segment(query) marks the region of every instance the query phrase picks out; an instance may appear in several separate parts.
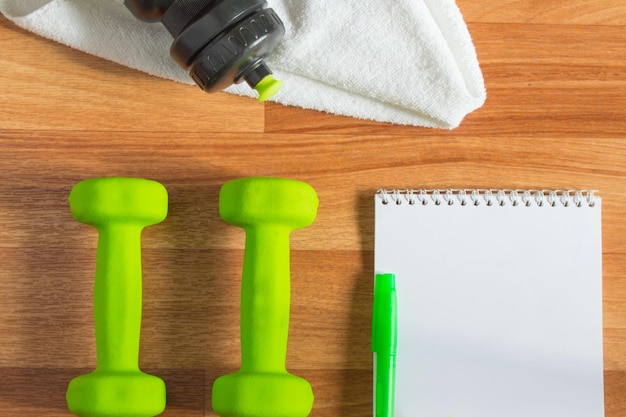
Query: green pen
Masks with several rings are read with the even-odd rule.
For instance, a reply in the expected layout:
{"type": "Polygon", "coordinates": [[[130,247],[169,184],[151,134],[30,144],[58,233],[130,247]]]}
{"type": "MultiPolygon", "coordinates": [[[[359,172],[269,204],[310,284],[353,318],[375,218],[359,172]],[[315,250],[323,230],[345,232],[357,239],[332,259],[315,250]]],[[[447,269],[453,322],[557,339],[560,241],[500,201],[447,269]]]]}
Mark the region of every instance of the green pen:
{"type": "Polygon", "coordinates": [[[373,314],[372,333],[372,350],[374,354],[375,381],[374,388],[374,403],[375,417],[394,417],[394,406],[397,336],[397,299],[394,274],[376,274],[375,281],[373,314]]]}

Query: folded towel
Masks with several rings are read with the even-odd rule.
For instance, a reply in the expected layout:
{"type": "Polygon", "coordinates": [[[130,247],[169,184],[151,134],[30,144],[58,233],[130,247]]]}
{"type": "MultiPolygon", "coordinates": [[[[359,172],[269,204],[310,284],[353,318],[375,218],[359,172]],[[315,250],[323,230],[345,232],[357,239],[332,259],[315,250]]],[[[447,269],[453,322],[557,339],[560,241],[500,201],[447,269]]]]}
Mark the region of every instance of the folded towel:
{"type": "MultiPolygon", "coordinates": [[[[276,77],[285,81],[282,89],[272,100],[280,103],[364,119],[401,124],[453,129],[458,126],[467,114],[482,106],[486,97],[483,79],[471,38],[461,14],[453,0],[357,0],[268,0],[268,6],[274,9],[284,22],[287,33],[282,43],[267,60],[276,77]]],[[[121,0],[0,0],[0,12],[19,26],[43,36],[106,59],[161,77],[186,83],[192,83],[189,77],[168,55],[172,37],[161,24],[140,22],[128,11],[121,0]]],[[[229,86],[228,92],[251,96],[256,93],[245,84],[229,86]]]]}

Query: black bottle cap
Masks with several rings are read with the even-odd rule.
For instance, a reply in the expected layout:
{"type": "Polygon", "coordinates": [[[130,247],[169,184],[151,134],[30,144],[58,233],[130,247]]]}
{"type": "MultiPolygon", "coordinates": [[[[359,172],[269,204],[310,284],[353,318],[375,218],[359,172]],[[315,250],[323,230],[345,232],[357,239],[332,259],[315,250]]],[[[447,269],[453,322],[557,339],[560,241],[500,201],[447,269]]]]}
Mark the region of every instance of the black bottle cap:
{"type": "Polygon", "coordinates": [[[284,25],[278,16],[272,9],[268,8],[266,0],[125,0],[126,5],[138,19],[152,21],[159,18],[174,38],[170,51],[172,58],[183,68],[188,71],[197,84],[207,92],[217,91],[244,80],[252,87],[259,91],[259,99],[265,100],[277,92],[281,84],[271,76],[271,71],[264,62],[282,40],[285,32],[284,25]]]}

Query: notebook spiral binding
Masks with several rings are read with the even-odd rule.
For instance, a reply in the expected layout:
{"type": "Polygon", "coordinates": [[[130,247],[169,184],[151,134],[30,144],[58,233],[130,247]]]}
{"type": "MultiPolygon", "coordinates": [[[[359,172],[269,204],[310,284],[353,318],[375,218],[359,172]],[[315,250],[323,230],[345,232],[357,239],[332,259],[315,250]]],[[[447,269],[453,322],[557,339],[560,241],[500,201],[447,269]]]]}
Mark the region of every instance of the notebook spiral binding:
{"type": "Polygon", "coordinates": [[[550,207],[559,206],[570,207],[568,206],[580,207],[584,206],[593,207],[596,201],[596,190],[527,190],[505,189],[448,189],[442,190],[436,189],[404,190],[398,189],[390,190],[380,189],[376,194],[381,200],[383,205],[390,204],[400,205],[406,203],[410,205],[426,205],[430,204],[441,205],[450,205],[459,204],[463,206],[470,205],[478,206],[484,204],[488,206],[503,206],[507,205],[516,206],[545,206],[550,207]]]}

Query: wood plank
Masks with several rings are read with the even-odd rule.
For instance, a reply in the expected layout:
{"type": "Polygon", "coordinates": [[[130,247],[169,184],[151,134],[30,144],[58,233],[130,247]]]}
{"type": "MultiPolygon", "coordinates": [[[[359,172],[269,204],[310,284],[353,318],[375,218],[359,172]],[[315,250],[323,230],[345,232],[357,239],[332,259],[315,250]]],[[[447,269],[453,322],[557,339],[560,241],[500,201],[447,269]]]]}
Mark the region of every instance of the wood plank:
{"type": "Polygon", "coordinates": [[[87,127],[91,130],[112,131],[231,132],[259,132],[263,130],[264,118],[264,108],[255,100],[224,93],[206,94],[197,87],[157,78],[84,53],[24,31],[0,15],[0,78],[0,121],[3,129],[33,130],[82,130],[87,127]],[[45,50],[45,59],[41,58],[45,50]]]}
{"type": "Polygon", "coordinates": [[[605,417],[623,417],[626,413],[626,397],[624,394],[626,391],[626,373],[622,372],[605,372],[605,417]]]}
{"type": "Polygon", "coordinates": [[[622,214],[626,201],[626,194],[621,192],[626,172],[623,156],[626,152],[626,140],[486,137],[459,139],[424,138],[399,136],[303,135],[296,140],[290,135],[248,135],[246,140],[234,134],[215,134],[208,138],[201,134],[188,134],[179,139],[173,134],[154,133],[150,138],[150,154],[145,153],[146,136],[142,133],[66,132],[40,132],[36,135],[0,132],[0,163],[5,167],[1,173],[0,194],[12,197],[0,200],[0,209],[6,214],[0,218],[0,246],[77,246],[94,245],[90,229],[72,220],[66,199],[73,184],[86,177],[116,175],[147,177],[161,181],[170,191],[170,214],[166,222],[147,230],[145,243],[148,247],[159,246],[207,248],[241,248],[243,243],[238,232],[227,227],[218,216],[217,201],[220,185],[229,178],[258,174],[291,177],[307,181],[319,190],[321,205],[317,221],[304,233],[293,233],[293,244],[296,249],[337,249],[356,250],[373,248],[373,210],[370,197],[377,188],[456,188],[460,186],[484,188],[596,189],[604,199],[604,223],[613,233],[605,233],[604,247],[607,252],[626,253],[626,222],[622,214]],[[277,159],[277,149],[289,157],[282,158],[280,164],[268,165],[267,161],[277,159]],[[363,220],[359,220],[350,214],[359,209],[363,220]],[[164,232],[168,237],[165,244],[160,237],[164,232]],[[344,152],[346,148],[359,151],[344,152]]]}
{"type": "Polygon", "coordinates": [[[620,1],[608,0],[562,0],[540,1],[514,0],[500,0],[496,2],[487,0],[457,0],[457,4],[462,12],[465,20],[469,22],[512,23],[534,23],[556,25],[570,24],[585,25],[617,25],[622,26],[626,24],[626,4],[620,1]]]}
{"type": "Polygon", "coordinates": [[[455,137],[473,137],[487,134],[491,135],[537,137],[562,136],[583,138],[622,137],[626,127],[626,32],[620,26],[594,26],[474,23],[469,25],[485,80],[488,99],[483,107],[468,115],[459,128],[449,131],[397,126],[353,119],[272,104],[266,107],[266,131],[276,133],[313,133],[317,135],[352,134],[366,135],[388,133],[401,135],[455,137]]]}

